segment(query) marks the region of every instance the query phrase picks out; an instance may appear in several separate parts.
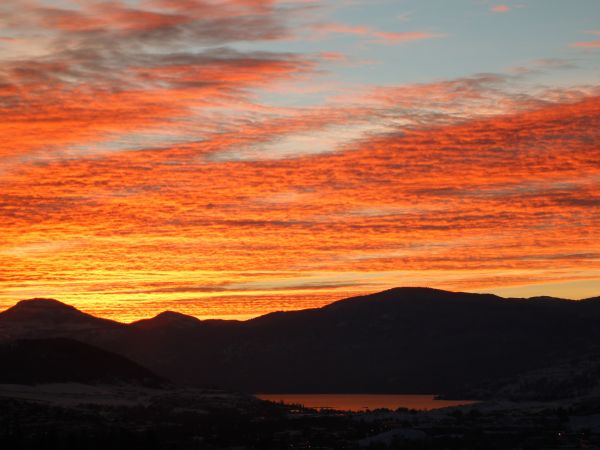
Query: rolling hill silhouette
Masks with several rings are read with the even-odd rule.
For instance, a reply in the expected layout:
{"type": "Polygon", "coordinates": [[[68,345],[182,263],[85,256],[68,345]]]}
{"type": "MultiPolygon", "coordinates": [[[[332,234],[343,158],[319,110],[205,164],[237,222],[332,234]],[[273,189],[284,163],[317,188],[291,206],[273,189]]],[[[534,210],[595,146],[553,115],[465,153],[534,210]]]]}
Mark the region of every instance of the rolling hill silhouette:
{"type": "Polygon", "coordinates": [[[127,325],[95,318],[55,301],[43,300],[22,301],[0,315],[0,337],[71,337],[119,353],[174,381],[195,385],[217,385],[249,392],[339,392],[432,393],[457,392],[465,387],[538,369],[596,351],[600,342],[600,300],[575,301],[546,297],[527,299],[505,299],[494,295],[458,293],[425,288],[397,288],[375,294],[342,300],[318,309],[272,313],[246,322],[211,320],[203,321],[181,314],[169,312],[127,325]]]}
{"type": "Polygon", "coordinates": [[[51,338],[47,339],[25,339],[0,343],[0,359],[4,365],[0,373],[0,383],[7,384],[75,383],[96,384],[129,384],[150,387],[158,387],[166,385],[166,381],[145,368],[121,356],[69,338],[51,338]]]}

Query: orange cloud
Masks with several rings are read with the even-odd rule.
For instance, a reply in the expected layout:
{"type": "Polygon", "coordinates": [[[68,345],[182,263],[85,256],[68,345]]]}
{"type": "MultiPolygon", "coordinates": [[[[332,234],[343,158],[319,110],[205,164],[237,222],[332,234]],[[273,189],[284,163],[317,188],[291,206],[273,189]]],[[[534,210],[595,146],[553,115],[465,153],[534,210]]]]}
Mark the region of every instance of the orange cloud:
{"type": "MultiPolygon", "coordinates": [[[[21,56],[5,58],[0,65],[0,235],[0,308],[24,297],[53,296],[99,314],[122,319],[143,318],[168,307],[203,317],[226,316],[244,318],[273,310],[317,306],[345,295],[409,284],[465,289],[600,278],[593,238],[598,235],[600,98],[597,88],[520,89],[518,77],[489,74],[428,83],[358,89],[341,87],[341,94],[318,106],[273,106],[261,101],[261,93],[319,90],[312,78],[320,61],[340,61],[344,56],[328,52],[314,55],[234,50],[223,44],[288,36],[287,24],[274,1],[231,1],[223,8],[198,0],[145,0],[134,8],[121,2],[81,3],[77,9],[47,9],[48,2],[13,2],[0,21],[25,31],[21,56]],[[287,87],[299,79],[307,85],[287,87]]],[[[366,27],[320,24],[323,33],[354,34],[391,43],[430,38],[426,33],[385,33],[366,27]]]]}
{"type": "Polygon", "coordinates": [[[342,53],[336,52],[322,52],[318,55],[323,59],[329,61],[346,61],[347,59],[346,55],[342,53]]]}
{"type": "Polygon", "coordinates": [[[581,48],[595,48],[600,47],[600,41],[587,41],[585,42],[577,42],[573,44],[572,43],[572,47],[581,48]]]}
{"type": "Polygon", "coordinates": [[[489,9],[493,12],[500,13],[504,13],[509,12],[512,8],[509,6],[504,4],[500,4],[498,5],[494,5],[489,9]]]}
{"type": "MultiPolygon", "coordinates": [[[[225,313],[208,305],[235,298],[230,314],[243,318],[285,305],[317,305],[349,291],[362,292],[400,283],[433,280],[441,287],[471,289],[494,285],[592,278],[598,274],[598,255],[590,250],[590,238],[599,232],[595,217],[598,170],[593,143],[598,141],[600,98],[592,97],[573,103],[549,105],[529,111],[472,120],[426,129],[404,130],[375,137],[340,152],[289,159],[244,161],[209,159],[197,156],[229,148],[236,134],[217,136],[209,143],[108,154],[99,159],[81,158],[41,165],[28,165],[2,178],[2,232],[4,301],[8,303],[15,292],[37,292],[40,288],[60,290],[66,300],[84,302],[88,309],[106,312],[124,298],[153,306],[138,312],[141,317],[169,302],[200,316],[225,313]]],[[[238,131],[245,141],[263,141],[276,134],[322,126],[323,120],[344,120],[337,111],[324,112],[313,120],[250,124],[238,131]]]]}
{"type": "Polygon", "coordinates": [[[404,32],[387,32],[376,30],[366,26],[356,26],[339,23],[322,23],[312,27],[318,32],[324,34],[345,34],[360,35],[369,38],[378,43],[393,44],[443,37],[443,35],[420,31],[404,32]]]}

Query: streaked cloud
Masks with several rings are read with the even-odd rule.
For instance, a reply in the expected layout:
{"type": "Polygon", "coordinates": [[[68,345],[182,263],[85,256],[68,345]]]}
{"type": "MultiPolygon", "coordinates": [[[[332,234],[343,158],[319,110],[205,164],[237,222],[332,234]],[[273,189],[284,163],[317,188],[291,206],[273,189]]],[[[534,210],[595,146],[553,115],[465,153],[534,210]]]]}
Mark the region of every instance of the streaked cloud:
{"type": "MultiPolygon", "coordinates": [[[[600,97],[598,79],[584,71],[590,64],[585,55],[561,44],[567,54],[527,56],[495,70],[452,76],[423,74],[401,82],[399,78],[427,63],[412,46],[364,45],[409,43],[450,35],[434,43],[457,59],[460,53],[452,30],[435,33],[421,14],[411,14],[411,32],[396,20],[403,10],[389,15],[401,29],[385,21],[356,26],[363,17],[339,17],[337,9],[319,2],[165,0],[65,2],[7,0],[0,5],[0,37],[0,114],[0,308],[31,296],[55,297],[99,314],[131,321],[169,308],[203,317],[247,318],[273,310],[318,306],[345,296],[401,285],[428,285],[447,289],[496,290],[520,286],[588,286],[600,277],[600,262],[592,247],[598,228],[600,97]]],[[[455,63],[471,66],[473,57],[455,63]]]]}
{"type": "Polygon", "coordinates": [[[376,30],[370,27],[361,25],[352,25],[341,23],[321,23],[313,26],[313,30],[320,34],[325,35],[339,34],[344,35],[355,35],[362,36],[371,42],[383,44],[398,44],[415,41],[444,37],[444,34],[437,34],[425,31],[403,31],[399,32],[393,31],[384,31],[376,30]]]}

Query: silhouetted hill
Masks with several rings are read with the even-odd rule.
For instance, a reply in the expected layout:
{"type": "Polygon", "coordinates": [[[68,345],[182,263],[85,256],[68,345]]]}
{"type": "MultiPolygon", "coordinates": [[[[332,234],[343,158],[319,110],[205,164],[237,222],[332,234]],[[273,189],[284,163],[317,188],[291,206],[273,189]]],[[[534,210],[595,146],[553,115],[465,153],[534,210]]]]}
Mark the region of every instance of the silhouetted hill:
{"type": "MultiPolygon", "coordinates": [[[[272,313],[246,322],[228,321],[202,321],[171,312],[129,325],[110,323],[93,323],[94,332],[74,333],[72,327],[59,324],[51,334],[75,337],[122,354],[162,375],[177,381],[197,385],[216,385],[252,392],[374,392],[431,393],[456,392],[486,380],[503,379],[597,351],[600,341],[600,302],[593,300],[579,302],[554,298],[506,299],[494,295],[459,293],[423,288],[397,288],[375,294],[342,300],[318,309],[272,313]]],[[[12,320],[0,313],[0,332],[11,328],[12,320]]],[[[48,330],[37,333],[46,337],[48,330]]]]}
{"type": "Polygon", "coordinates": [[[12,307],[0,313],[0,340],[27,338],[68,336],[77,337],[83,340],[93,340],[94,335],[99,334],[106,338],[112,333],[125,330],[126,326],[117,322],[92,316],[82,312],[71,306],[52,299],[33,299],[20,301],[12,307]]]}
{"type": "Polygon", "coordinates": [[[83,323],[90,324],[111,322],[104,319],[100,319],[82,312],[71,306],[53,299],[34,298],[36,299],[24,300],[20,301],[14,306],[0,313],[1,320],[9,320],[14,323],[18,322],[27,323],[34,321],[38,323],[41,321],[52,324],[67,323],[83,323]]]}
{"type": "Polygon", "coordinates": [[[5,384],[75,383],[98,384],[131,384],[152,387],[158,387],[165,384],[166,380],[159,377],[147,369],[121,356],[72,339],[62,338],[30,339],[4,342],[0,344],[0,359],[2,366],[0,373],[0,383],[5,384]]]}
{"type": "Polygon", "coordinates": [[[170,311],[165,311],[150,319],[144,319],[132,323],[131,326],[136,328],[148,330],[169,329],[184,329],[198,326],[201,321],[197,318],[176,312],[170,311]]]}

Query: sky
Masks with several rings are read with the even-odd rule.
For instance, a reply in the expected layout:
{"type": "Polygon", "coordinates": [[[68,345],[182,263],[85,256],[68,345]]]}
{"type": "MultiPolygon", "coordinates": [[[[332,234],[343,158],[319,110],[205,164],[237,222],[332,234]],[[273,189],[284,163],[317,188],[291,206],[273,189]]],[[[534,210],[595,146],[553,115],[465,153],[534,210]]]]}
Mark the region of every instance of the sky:
{"type": "Polygon", "coordinates": [[[468,0],[2,0],[0,12],[0,310],[28,297],[53,297],[94,314],[127,322],[169,309],[205,318],[246,319],[273,311],[318,307],[341,298],[405,285],[516,296],[548,295],[577,299],[600,295],[600,2],[596,0],[530,0],[503,2],[468,0]]]}

